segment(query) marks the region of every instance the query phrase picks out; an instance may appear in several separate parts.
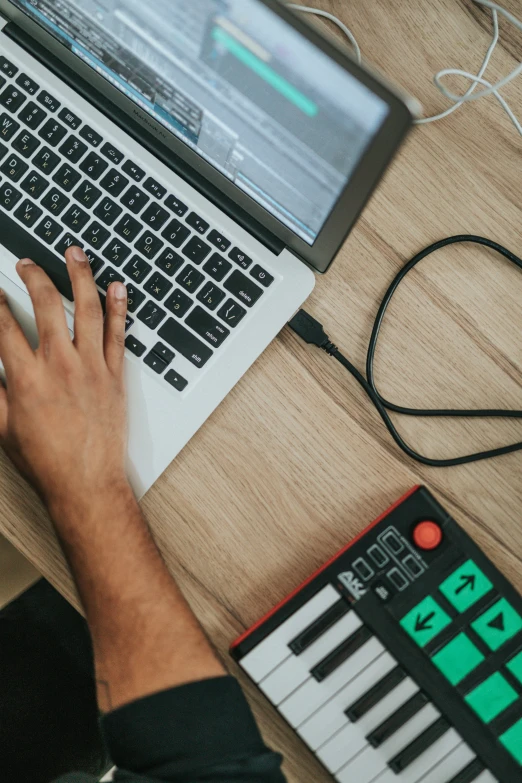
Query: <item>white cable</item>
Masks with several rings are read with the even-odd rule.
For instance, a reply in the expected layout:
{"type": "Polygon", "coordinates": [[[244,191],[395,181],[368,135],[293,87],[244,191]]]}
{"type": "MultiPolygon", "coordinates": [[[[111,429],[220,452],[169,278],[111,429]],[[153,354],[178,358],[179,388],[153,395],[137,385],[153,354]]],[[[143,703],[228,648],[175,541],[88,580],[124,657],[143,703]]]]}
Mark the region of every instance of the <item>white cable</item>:
{"type": "Polygon", "coordinates": [[[346,36],[350,42],[355,52],[356,58],[358,63],[361,64],[361,53],[360,48],[355,37],[351,31],[347,26],[331,13],[317,9],[305,6],[294,4],[288,4],[288,7],[299,12],[310,14],[325,18],[334,23],[346,36]]]}

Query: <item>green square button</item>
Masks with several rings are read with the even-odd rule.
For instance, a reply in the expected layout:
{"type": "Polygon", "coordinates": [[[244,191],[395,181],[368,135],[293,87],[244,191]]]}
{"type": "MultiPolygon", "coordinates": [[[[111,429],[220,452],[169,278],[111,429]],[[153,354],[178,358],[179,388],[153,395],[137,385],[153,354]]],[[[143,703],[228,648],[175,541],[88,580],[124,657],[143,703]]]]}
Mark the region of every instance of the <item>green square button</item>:
{"type": "Polygon", "coordinates": [[[439,590],[458,612],[462,613],[472,606],[492,589],[493,585],[489,580],[472,560],[469,560],[461,566],[440,585],[439,590]]]}
{"type": "Polygon", "coordinates": [[[428,596],[405,616],[400,622],[401,626],[420,647],[424,647],[428,643],[445,628],[451,623],[451,619],[437,603],[432,597],[428,596]]]}
{"type": "Polygon", "coordinates": [[[507,663],[506,667],[515,678],[522,684],[522,652],[520,652],[507,663]]]}
{"type": "Polygon", "coordinates": [[[485,723],[489,723],[518,699],[518,694],[500,673],[495,673],[473,690],[465,696],[465,700],[481,719],[485,723]]]}
{"type": "Polygon", "coordinates": [[[519,764],[522,764],[522,719],[521,719],[500,737],[500,741],[511,754],[519,764]]]}
{"type": "Polygon", "coordinates": [[[452,685],[456,685],[462,681],[465,677],[485,660],[484,656],[463,632],[457,636],[437,653],[433,656],[432,661],[435,665],[452,685]]]}
{"type": "Polygon", "coordinates": [[[516,611],[505,599],[501,599],[475,621],[470,625],[474,630],[488,646],[491,650],[495,651],[522,630],[522,619],[516,611]]]}

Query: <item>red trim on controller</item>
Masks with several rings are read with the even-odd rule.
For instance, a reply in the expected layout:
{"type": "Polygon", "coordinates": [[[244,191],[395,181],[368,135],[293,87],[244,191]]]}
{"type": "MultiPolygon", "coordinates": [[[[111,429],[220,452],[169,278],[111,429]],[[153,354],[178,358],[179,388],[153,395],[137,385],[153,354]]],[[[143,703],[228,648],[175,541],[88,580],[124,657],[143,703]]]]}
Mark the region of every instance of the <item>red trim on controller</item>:
{"type": "Polygon", "coordinates": [[[257,622],[232,643],[231,650],[240,644],[261,626],[281,608],[319,575],[365,535],[370,530],[374,527],[399,506],[416,491],[421,487],[417,485],[406,493],[368,526],[347,545],[340,550],[322,566],[272,609],[268,612],[257,622]]]}

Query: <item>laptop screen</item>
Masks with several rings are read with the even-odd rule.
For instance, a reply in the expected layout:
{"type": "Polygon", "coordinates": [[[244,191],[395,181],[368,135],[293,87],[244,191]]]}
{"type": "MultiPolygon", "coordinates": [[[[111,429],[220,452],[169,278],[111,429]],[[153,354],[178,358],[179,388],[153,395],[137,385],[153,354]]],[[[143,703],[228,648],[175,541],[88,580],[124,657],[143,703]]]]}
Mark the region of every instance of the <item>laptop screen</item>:
{"type": "Polygon", "coordinates": [[[390,106],[258,0],[54,0],[13,0],[14,4],[31,16],[80,57],[307,243],[312,246],[368,146],[387,118],[390,106]]]}

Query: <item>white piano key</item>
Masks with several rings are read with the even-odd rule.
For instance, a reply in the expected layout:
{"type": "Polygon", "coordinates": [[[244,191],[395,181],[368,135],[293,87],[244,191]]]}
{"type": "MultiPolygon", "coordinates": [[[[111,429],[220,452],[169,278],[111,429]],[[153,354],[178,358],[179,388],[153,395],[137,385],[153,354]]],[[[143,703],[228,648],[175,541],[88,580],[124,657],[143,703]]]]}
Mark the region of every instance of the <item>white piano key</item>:
{"type": "Polygon", "coordinates": [[[498,781],[492,774],[489,770],[485,770],[473,783],[498,783],[498,781]]]}
{"type": "Polygon", "coordinates": [[[422,779],[421,783],[448,783],[469,764],[477,757],[468,745],[463,742],[452,752],[447,756],[438,764],[422,779]]]}
{"type": "Polygon", "coordinates": [[[382,645],[374,638],[361,648],[352,660],[352,666],[348,666],[349,660],[329,678],[322,683],[317,683],[314,679],[308,681],[286,701],[279,707],[280,711],[291,723],[294,727],[300,722],[297,732],[314,752],[349,722],[344,710],[357,699],[364,695],[392,669],[398,664],[388,652],[382,652],[382,645]],[[368,662],[377,649],[381,649],[381,653],[368,666],[368,662]],[[357,656],[360,670],[355,670],[353,664],[357,656]],[[298,718],[308,714],[311,715],[302,723],[298,718]],[[320,704],[320,709],[313,711],[320,704]]]}
{"type": "Polygon", "coordinates": [[[323,634],[299,656],[295,656],[293,653],[265,678],[260,682],[259,687],[272,702],[277,706],[290,694],[310,677],[310,670],[319,663],[362,626],[362,621],[353,611],[349,611],[323,634]]]}
{"type": "Polygon", "coordinates": [[[405,748],[440,717],[440,713],[432,704],[428,704],[377,749],[367,744],[364,750],[348,763],[338,774],[339,780],[360,783],[371,783],[380,774],[387,769],[387,763],[405,748]]]}
{"type": "Polygon", "coordinates": [[[412,696],[420,690],[411,678],[407,678],[356,723],[349,723],[322,746],[317,750],[317,755],[331,773],[335,773],[343,767],[367,746],[366,736],[384,720],[406,702],[412,696]]]}
{"type": "Polygon", "coordinates": [[[319,709],[349,684],[353,680],[361,675],[364,670],[381,656],[381,662],[375,669],[375,674],[369,673],[361,683],[362,691],[356,689],[356,694],[350,702],[349,695],[332,705],[332,711],[328,710],[328,715],[337,708],[336,715],[337,720],[341,714],[341,724],[335,728],[313,747],[314,751],[348,720],[343,713],[353,702],[365,693],[397,664],[390,654],[385,652],[384,647],[375,636],[370,639],[355,653],[343,663],[322,682],[318,682],[312,677],[308,680],[279,706],[279,710],[294,729],[304,723],[319,709]]]}
{"type": "Polygon", "coordinates": [[[261,680],[290,655],[292,655],[288,645],[298,634],[319,617],[341,597],[332,585],[327,585],[283,623],[271,634],[239,661],[240,665],[253,679],[257,683],[261,680]]]}
{"type": "MultiPolygon", "coordinates": [[[[458,745],[462,743],[462,739],[455,730],[451,728],[410,765],[400,773],[396,774],[389,768],[371,782],[373,783],[418,783],[423,780],[425,776],[440,764],[458,745]]],[[[346,777],[338,777],[339,783],[354,783],[346,777]]],[[[437,783],[443,783],[439,779],[437,783]]]]}

